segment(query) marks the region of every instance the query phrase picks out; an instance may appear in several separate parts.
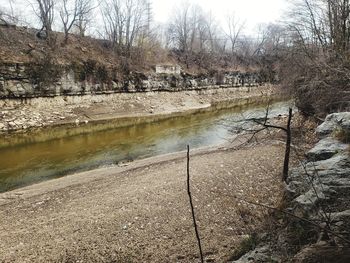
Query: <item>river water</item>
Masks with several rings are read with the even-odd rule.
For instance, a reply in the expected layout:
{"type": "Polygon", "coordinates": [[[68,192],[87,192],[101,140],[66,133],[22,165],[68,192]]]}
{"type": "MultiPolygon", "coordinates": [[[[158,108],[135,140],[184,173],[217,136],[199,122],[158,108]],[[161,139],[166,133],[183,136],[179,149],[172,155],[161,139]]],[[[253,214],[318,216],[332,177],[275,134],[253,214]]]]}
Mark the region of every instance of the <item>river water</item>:
{"type": "MultiPolygon", "coordinates": [[[[234,104],[219,104],[212,108],[194,111],[189,114],[179,114],[161,119],[157,118],[119,120],[95,124],[90,124],[79,127],[59,127],[37,132],[4,136],[0,137],[0,192],[2,192],[50,179],[60,177],[65,175],[97,168],[116,165],[122,162],[185,150],[188,143],[192,148],[222,144],[233,136],[232,128],[243,124],[238,121],[247,118],[265,116],[266,102],[241,101],[234,104]]],[[[276,102],[271,105],[269,116],[274,117],[280,114],[287,114],[292,102],[276,102]]]]}

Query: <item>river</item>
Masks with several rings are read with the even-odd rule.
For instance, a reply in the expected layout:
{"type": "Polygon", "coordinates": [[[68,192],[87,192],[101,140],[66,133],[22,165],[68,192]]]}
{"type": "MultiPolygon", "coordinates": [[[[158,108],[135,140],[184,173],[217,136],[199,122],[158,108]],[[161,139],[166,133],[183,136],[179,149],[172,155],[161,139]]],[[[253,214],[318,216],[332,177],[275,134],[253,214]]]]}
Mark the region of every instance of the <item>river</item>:
{"type": "MultiPolygon", "coordinates": [[[[46,129],[41,131],[29,132],[25,134],[12,134],[0,137],[0,192],[4,192],[9,190],[74,173],[102,167],[117,165],[121,163],[163,154],[185,150],[188,143],[192,148],[222,144],[234,136],[233,128],[243,124],[238,121],[247,118],[265,116],[266,103],[261,102],[249,103],[237,103],[233,105],[217,105],[208,109],[204,109],[185,114],[179,114],[165,118],[143,119],[138,118],[126,120],[111,121],[85,125],[81,127],[66,126],[46,129]]],[[[287,114],[292,102],[276,102],[271,105],[269,115],[271,117],[275,117],[280,114],[287,114]]]]}

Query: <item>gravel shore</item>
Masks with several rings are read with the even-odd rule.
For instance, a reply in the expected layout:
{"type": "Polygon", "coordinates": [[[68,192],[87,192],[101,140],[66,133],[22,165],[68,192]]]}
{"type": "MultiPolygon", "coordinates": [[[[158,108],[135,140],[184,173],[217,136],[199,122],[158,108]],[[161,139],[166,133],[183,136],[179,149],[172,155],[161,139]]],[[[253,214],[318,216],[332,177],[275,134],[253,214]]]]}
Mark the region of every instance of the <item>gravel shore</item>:
{"type": "MultiPolygon", "coordinates": [[[[186,153],[182,152],[133,162],[123,167],[114,167],[86,172],[48,181],[9,192],[0,194],[0,262],[199,262],[196,243],[186,188],[186,153]]],[[[250,200],[276,206],[281,196],[281,184],[280,175],[283,159],[283,147],[277,141],[270,141],[238,148],[228,145],[219,147],[199,149],[192,152],[190,164],[192,191],[204,251],[207,262],[225,262],[240,241],[266,217],[268,211],[255,207],[234,199],[235,195],[250,200]]]]}

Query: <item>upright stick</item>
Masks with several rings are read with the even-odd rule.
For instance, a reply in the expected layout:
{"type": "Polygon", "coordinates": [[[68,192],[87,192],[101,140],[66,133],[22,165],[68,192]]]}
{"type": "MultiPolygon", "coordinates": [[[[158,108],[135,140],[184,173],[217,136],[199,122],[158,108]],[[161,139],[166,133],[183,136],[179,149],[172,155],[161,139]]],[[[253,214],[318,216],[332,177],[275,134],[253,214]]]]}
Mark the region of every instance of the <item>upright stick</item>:
{"type": "Polygon", "coordinates": [[[188,144],[187,147],[187,190],[189,198],[191,209],[192,215],[195,231],[196,236],[198,244],[200,254],[201,262],[204,263],[204,261],[202,249],[201,242],[199,234],[195,217],[194,207],[193,205],[192,198],[190,190],[190,173],[189,169],[190,159],[190,148],[188,144]]]}

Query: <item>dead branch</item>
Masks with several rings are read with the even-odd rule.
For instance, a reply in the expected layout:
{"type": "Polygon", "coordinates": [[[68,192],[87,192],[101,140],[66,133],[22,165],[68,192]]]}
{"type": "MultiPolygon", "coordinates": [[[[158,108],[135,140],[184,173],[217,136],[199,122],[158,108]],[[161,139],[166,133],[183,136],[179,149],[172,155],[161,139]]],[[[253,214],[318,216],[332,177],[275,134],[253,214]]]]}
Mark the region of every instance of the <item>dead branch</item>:
{"type": "Polygon", "coordinates": [[[196,237],[200,254],[201,262],[204,263],[204,259],[202,250],[201,241],[196,221],[193,203],[190,188],[190,173],[189,169],[190,159],[190,148],[188,144],[187,147],[187,191],[189,198],[191,209],[192,217],[195,230],[196,237]]]}
{"type": "Polygon", "coordinates": [[[286,127],[270,124],[268,123],[269,105],[268,105],[266,109],[265,117],[263,118],[252,118],[244,120],[245,121],[251,121],[263,127],[259,128],[252,129],[248,129],[240,128],[248,132],[252,133],[252,134],[251,138],[247,141],[248,143],[252,141],[258,133],[262,132],[262,131],[270,129],[270,128],[277,129],[284,131],[286,134],[286,145],[282,177],[283,181],[286,182],[288,178],[289,166],[290,153],[291,143],[291,122],[293,114],[292,108],[289,108],[289,111],[287,125],[286,127]]]}

